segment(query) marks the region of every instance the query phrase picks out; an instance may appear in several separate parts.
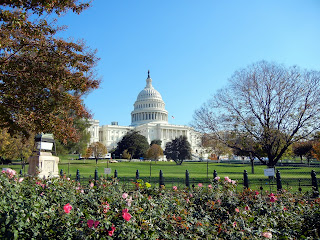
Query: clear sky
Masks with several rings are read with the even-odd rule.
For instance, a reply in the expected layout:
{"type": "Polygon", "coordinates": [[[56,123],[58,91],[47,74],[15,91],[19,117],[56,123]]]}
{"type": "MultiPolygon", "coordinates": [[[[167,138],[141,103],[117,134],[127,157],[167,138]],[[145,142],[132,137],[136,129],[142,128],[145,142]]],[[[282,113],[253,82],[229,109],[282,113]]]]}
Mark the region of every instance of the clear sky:
{"type": "Polygon", "coordinates": [[[131,112],[138,93],[145,87],[148,68],[153,81],[153,85],[161,94],[169,114],[169,122],[173,124],[188,125],[192,120],[193,113],[219,89],[224,87],[235,71],[261,60],[274,61],[288,66],[295,65],[309,69],[320,70],[320,0],[196,0],[94,0],[91,7],[79,15],[69,12],[58,20],[58,25],[67,25],[68,29],[59,34],[65,38],[84,39],[87,45],[98,50],[97,54],[100,60],[96,69],[98,75],[102,80],[100,89],[93,91],[83,99],[85,104],[92,114],[94,119],[100,120],[100,125],[109,124],[113,121],[118,121],[120,125],[128,126],[131,122],[131,112]]]}

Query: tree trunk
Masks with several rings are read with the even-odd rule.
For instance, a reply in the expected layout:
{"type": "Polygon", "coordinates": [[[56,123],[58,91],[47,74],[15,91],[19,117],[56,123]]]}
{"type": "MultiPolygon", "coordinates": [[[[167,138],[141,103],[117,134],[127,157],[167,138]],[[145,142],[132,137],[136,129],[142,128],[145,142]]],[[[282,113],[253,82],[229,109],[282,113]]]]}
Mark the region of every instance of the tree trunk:
{"type": "Polygon", "coordinates": [[[251,173],[254,174],[254,159],[250,159],[251,161],[251,173]]]}

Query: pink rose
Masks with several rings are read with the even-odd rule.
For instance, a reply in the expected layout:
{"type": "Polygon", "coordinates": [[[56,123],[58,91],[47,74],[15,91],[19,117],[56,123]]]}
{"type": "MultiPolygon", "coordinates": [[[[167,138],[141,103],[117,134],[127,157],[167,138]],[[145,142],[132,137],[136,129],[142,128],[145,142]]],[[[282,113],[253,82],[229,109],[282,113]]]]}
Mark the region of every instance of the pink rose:
{"type": "Polygon", "coordinates": [[[225,178],[225,182],[226,181],[230,183],[233,181],[227,176],[225,178]]]}
{"type": "Polygon", "coordinates": [[[203,184],[201,183],[198,184],[199,187],[203,187],[203,184]]]}
{"type": "Polygon", "coordinates": [[[103,210],[104,213],[107,213],[110,208],[110,205],[106,202],[103,206],[104,209],[103,210]]]}
{"type": "Polygon", "coordinates": [[[239,213],[239,209],[237,208],[235,208],[235,211],[239,213]]]}
{"type": "Polygon", "coordinates": [[[274,202],[278,200],[276,196],[272,193],[268,196],[270,197],[270,202],[274,202]]]}
{"type": "Polygon", "coordinates": [[[94,223],[94,220],[91,219],[87,221],[87,225],[89,228],[93,228],[92,227],[94,223]]]}
{"type": "Polygon", "coordinates": [[[211,184],[209,184],[208,187],[210,189],[212,189],[213,188],[211,184]]]}
{"type": "Polygon", "coordinates": [[[128,195],[127,193],[123,193],[122,196],[123,199],[125,199],[129,196],[128,195]]]}
{"type": "Polygon", "coordinates": [[[113,224],[110,231],[108,231],[108,235],[111,236],[112,236],[115,230],[115,228],[113,224]]]}
{"type": "Polygon", "coordinates": [[[172,187],[175,192],[177,190],[177,186],[174,186],[172,187]]]}
{"type": "Polygon", "coordinates": [[[64,209],[65,213],[69,214],[73,207],[68,203],[62,208],[64,209]]]}
{"type": "Polygon", "coordinates": [[[19,178],[18,182],[21,183],[24,179],[25,178],[19,178]]]}
{"type": "Polygon", "coordinates": [[[270,232],[263,232],[261,235],[266,238],[271,239],[272,237],[272,233],[270,232]]]}
{"type": "Polygon", "coordinates": [[[127,207],[128,205],[130,208],[131,204],[132,200],[133,202],[132,197],[131,197],[127,199],[126,198],[127,203],[127,207]]]}
{"type": "Polygon", "coordinates": [[[94,188],[94,183],[92,181],[89,186],[92,188],[93,186],[94,188]]]}
{"type": "Polygon", "coordinates": [[[128,209],[123,209],[122,213],[122,217],[127,221],[129,221],[131,218],[132,217],[130,213],[128,213],[128,209]]]}
{"type": "Polygon", "coordinates": [[[97,228],[97,226],[98,226],[100,222],[99,221],[95,221],[91,219],[87,221],[87,226],[90,228],[95,227],[93,228],[97,228]]]}
{"type": "Polygon", "coordinates": [[[214,180],[219,181],[220,179],[220,177],[218,176],[214,178],[214,180]]]}

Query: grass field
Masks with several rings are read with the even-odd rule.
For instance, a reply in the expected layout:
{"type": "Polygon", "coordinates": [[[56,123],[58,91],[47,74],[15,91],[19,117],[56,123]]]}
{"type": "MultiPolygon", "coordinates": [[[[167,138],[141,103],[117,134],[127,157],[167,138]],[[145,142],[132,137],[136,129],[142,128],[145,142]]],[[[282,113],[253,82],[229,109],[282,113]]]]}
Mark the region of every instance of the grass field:
{"type": "MultiPolygon", "coordinates": [[[[173,185],[184,186],[185,174],[187,169],[190,177],[191,184],[204,183],[209,183],[213,178],[214,169],[221,178],[227,177],[238,181],[238,189],[242,188],[244,170],[248,172],[249,187],[255,189],[260,189],[260,187],[271,190],[276,189],[275,182],[269,181],[268,177],[264,176],[264,170],[266,166],[259,165],[255,166],[255,173],[251,174],[251,166],[248,164],[237,164],[208,162],[185,162],[181,165],[177,165],[173,162],[151,162],[146,161],[136,162],[128,162],[108,163],[107,160],[99,160],[97,165],[95,160],[74,160],[69,156],[60,156],[59,171],[62,169],[64,173],[74,179],[78,168],[82,179],[93,178],[95,169],[97,169],[99,176],[107,177],[104,172],[104,168],[111,168],[111,173],[108,177],[113,177],[115,169],[118,173],[118,178],[128,181],[130,179],[134,180],[136,175],[136,171],[139,170],[139,176],[146,181],[157,184],[159,180],[159,172],[162,170],[166,185],[172,186],[173,185]]],[[[278,166],[276,169],[280,171],[282,180],[283,188],[292,188],[294,192],[299,190],[299,180],[303,191],[310,191],[311,178],[310,174],[313,168],[316,172],[319,180],[320,173],[319,168],[314,168],[302,166],[278,166]]],[[[12,164],[14,165],[3,165],[3,168],[8,167],[12,168],[19,172],[22,165],[12,164]]],[[[22,172],[27,173],[28,164],[22,172]]]]}

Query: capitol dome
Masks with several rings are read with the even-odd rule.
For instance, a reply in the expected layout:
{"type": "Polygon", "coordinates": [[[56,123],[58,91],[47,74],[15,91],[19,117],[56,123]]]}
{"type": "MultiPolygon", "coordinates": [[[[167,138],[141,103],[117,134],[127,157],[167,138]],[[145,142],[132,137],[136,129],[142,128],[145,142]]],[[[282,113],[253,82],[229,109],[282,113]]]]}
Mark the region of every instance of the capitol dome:
{"type": "Polygon", "coordinates": [[[165,104],[162,99],[161,95],[152,85],[152,80],[150,77],[150,73],[148,70],[148,77],[146,80],[146,87],[138,94],[137,99],[134,104],[134,109],[131,114],[131,125],[136,126],[141,125],[147,123],[168,123],[168,113],[165,109],[165,104]]]}

